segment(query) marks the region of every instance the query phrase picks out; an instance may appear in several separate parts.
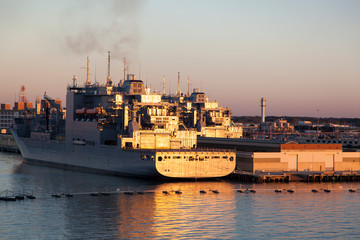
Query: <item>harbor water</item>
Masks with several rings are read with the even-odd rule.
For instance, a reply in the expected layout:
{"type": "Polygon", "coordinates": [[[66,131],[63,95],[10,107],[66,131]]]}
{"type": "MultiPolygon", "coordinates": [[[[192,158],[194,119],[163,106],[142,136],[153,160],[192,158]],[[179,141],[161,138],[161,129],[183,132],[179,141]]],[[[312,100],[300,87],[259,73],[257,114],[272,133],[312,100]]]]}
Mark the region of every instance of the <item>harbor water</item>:
{"type": "Polygon", "coordinates": [[[280,239],[353,239],[360,238],[360,186],[359,182],[347,183],[274,183],[252,184],[224,180],[169,182],[93,174],[25,164],[19,154],[0,153],[0,192],[10,190],[17,194],[33,194],[37,199],[16,200],[12,202],[0,201],[0,239],[280,239]],[[237,189],[254,189],[257,193],[239,193],[237,189]],[[93,196],[89,194],[99,192],[108,194],[93,196]],[[282,189],[281,193],[275,193],[274,189],[282,189]],[[70,192],[74,197],[65,197],[70,192]],[[53,194],[57,194],[61,197],[54,198],[53,194]],[[331,192],[323,192],[324,188],[331,192]],[[347,191],[354,188],[355,192],[347,191]],[[313,188],[319,192],[312,192],[313,188]],[[201,189],[207,193],[200,193],[201,189]],[[292,189],[293,193],[286,191],[292,189]]]}

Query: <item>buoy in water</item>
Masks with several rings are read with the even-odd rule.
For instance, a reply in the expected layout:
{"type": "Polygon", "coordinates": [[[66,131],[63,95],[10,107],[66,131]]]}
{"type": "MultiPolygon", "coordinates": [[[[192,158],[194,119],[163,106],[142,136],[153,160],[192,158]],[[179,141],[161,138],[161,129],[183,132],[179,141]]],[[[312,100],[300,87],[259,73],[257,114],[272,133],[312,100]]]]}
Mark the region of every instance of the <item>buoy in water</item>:
{"type": "Polygon", "coordinates": [[[25,198],[25,196],[23,195],[19,195],[15,196],[15,199],[18,200],[24,200],[25,198]]]}
{"type": "Polygon", "coordinates": [[[1,197],[0,200],[7,201],[16,201],[16,198],[14,197],[1,197]]]}
{"type": "Polygon", "coordinates": [[[29,199],[36,199],[36,197],[32,195],[26,195],[26,198],[29,199]]]}

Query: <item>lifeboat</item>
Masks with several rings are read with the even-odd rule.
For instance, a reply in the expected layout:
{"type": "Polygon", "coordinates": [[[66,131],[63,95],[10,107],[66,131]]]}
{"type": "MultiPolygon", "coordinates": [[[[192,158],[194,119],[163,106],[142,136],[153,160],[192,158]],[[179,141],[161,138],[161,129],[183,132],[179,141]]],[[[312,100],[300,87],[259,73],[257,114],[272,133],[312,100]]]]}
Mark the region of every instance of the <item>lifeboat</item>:
{"type": "Polygon", "coordinates": [[[81,115],[85,114],[87,109],[84,107],[80,109],[76,109],[75,112],[77,114],[81,115]]]}
{"type": "Polygon", "coordinates": [[[99,107],[98,107],[91,109],[87,109],[86,112],[86,114],[93,115],[102,113],[101,112],[101,108],[99,107]]]}

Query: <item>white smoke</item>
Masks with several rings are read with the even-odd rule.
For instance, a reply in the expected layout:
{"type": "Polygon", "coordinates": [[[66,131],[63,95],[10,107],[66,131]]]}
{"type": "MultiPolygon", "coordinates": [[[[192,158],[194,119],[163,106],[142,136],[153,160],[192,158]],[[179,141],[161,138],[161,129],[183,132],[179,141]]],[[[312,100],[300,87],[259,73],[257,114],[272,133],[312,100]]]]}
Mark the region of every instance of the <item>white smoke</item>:
{"type": "Polygon", "coordinates": [[[144,0],[108,0],[102,1],[90,0],[81,0],[74,3],[72,7],[62,14],[60,18],[60,23],[65,36],[62,36],[65,48],[76,54],[87,55],[93,52],[101,53],[105,53],[110,50],[112,58],[119,59],[126,57],[132,58],[137,56],[139,41],[139,17],[143,6],[145,2],[144,0]]]}

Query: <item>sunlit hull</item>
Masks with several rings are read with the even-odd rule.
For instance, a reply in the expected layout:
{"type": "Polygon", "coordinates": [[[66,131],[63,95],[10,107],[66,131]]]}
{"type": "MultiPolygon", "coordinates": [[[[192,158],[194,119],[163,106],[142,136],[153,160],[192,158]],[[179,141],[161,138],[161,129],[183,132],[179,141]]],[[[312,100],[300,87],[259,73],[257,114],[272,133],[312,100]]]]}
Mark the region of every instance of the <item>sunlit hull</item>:
{"type": "MultiPolygon", "coordinates": [[[[186,156],[194,155],[195,152],[201,155],[201,151],[181,151],[130,150],[122,149],[116,146],[111,146],[103,145],[98,147],[86,145],[73,145],[69,147],[63,142],[53,141],[39,141],[28,138],[19,138],[13,130],[13,134],[25,161],[33,164],[42,165],[67,169],[117,175],[141,177],[162,178],[207,178],[222,177],[231,173],[235,167],[235,161],[233,160],[218,158],[204,160],[194,159],[191,162],[186,156]],[[176,155],[183,156],[179,159],[165,159],[164,157],[170,155],[176,155]],[[160,156],[164,158],[159,162],[160,156]]],[[[233,154],[228,152],[220,152],[223,154],[233,154]]]]}

